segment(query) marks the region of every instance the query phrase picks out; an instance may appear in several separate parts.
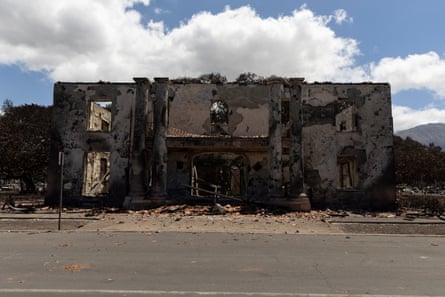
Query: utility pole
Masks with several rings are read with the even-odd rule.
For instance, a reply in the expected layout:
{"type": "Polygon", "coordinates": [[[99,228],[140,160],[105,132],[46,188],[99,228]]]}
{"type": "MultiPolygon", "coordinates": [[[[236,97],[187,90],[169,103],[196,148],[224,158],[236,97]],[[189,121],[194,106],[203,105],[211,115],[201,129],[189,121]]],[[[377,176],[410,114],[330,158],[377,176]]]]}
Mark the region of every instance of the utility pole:
{"type": "Polygon", "coordinates": [[[64,161],[64,152],[63,150],[59,152],[59,156],[60,176],[60,192],[59,199],[58,218],[58,229],[60,232],[61,228],[61,219],[63,203],[63,181],[64,161]]]}

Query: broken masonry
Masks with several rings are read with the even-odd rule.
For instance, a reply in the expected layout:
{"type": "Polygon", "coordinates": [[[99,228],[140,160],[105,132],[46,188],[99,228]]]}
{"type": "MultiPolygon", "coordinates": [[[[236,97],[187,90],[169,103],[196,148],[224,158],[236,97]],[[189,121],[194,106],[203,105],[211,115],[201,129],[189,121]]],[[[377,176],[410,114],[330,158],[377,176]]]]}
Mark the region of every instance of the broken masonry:
{"type": "Polygon", "coordinates": [[[101,203],[105,205],[133,209],[151,208],[178,198],[223,196],[261,204],[283,206],[298,210],[308,210],[312,207],[382,209],[393,207],[395,199],[395,190],[390,86],[385,83],[307,83],[301,78],[275,78],[259,82],[214,84],[207,82],[180,80],[135,78],[133,83],[81,83],[59,82],[54,85],[54,104],[52,120],[52,137],[48,177],[49,191],[46,203],[55,205],[60,188],[60,169],[57,163],[60,147],[64,149],[65,159],[63,187],[64,201],[69,204],[101,203]]]}

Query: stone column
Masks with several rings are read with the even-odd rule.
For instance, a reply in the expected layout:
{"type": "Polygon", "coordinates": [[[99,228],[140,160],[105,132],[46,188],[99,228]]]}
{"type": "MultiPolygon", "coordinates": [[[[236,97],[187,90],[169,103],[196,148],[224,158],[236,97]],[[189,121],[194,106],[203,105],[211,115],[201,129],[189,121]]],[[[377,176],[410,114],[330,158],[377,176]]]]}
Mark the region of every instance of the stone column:
{"type": "Polygon", "coordinates": [[[291,124],[290,131],[289,163],[290,171],[290,179],[289,196],[292,200],[291,205],[292,208],[299,211],[310,211],[311,207],[310,201],[304,191],[303,157],[302,140],[302,119],[301,115],[302,111],[301,97],[302,79],[296,79],[291,81],[291,99],[289,108],[289,112],[291,124]]]}
{"type": "Polygon", "coordinates": [[[136,91],[132,109],[131,139],[130,140],[130,155],[128,175],[129,175],[129,192],[124,203],[124,206],[131,201],[136,200],[141,200],[145,198],[146,190],[146,165],[147,163],[145,151],[146,147],[145,145],[146,137],[146,108],[149,92],[150,84],[148,78],[134,78],[136,85],[136,91]]]}
{"type": "Polygon", "coordinates": [[[152,191],[150,200],[161,203],[165,202],[167,195],[167,147],[166,140],[167,136],[168,114],[168,90],[169,82],[168,78],[155,78],[156,85],[153,119],[153,148],[152,179],[152,191]]]}
{"type": "Polygon", "coordinates": [[[281,96],[283,89],[283,87],[281,83],[272,82],[270,89],[270,97],[269,120],[269,191],[270,198],[273,198],[282,196],[282,156],[281,113],[281,96]]]}
{"type": "Polygon", "coordinates": [[[289,114],[291,126],[290,127],[290,140],[289,157],[290,177],[289,196],[296,197],[303,192],[303,165],[302,142],[302,132],[301,109],[301,81],[295,81],[291,88],[291,98],[289,108],[289,114]]]}

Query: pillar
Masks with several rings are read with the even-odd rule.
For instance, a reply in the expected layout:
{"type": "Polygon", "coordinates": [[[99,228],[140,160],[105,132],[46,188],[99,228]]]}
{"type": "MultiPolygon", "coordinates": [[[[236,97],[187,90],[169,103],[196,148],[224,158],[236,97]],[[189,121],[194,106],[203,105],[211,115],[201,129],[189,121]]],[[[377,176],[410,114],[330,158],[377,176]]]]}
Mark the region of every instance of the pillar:
{"type": "Polygon", "coordinates": [[[162,202],[166,200],[167,196],[167,146],[166,142],[167,134],[168,112],[168,86],[169,82],[168,78],[155,78],[156,85],[153,115],[153,139],[152,186],[151,200],[162,202]]]}
{"type": "Polygon", "coordinates": [[[290,124],[291,122],[290,131],[289,163],[290,175],[289,196],[296,197],[303,192],[303,163],[302,140],[302,131],[301,108],[301,81],[296,80],[291,87],[291,98],[289,108],[290,124]]]}
{"type": "Polygon", "coordinates": [[[281,96],[283,89],[282,83],[274,83],[270,87],[270,97],[269,120],[269,196],[272,198],[282,196],[282,157],[281,112],[281,96]]]}
{"type": "Polygon", "coordinates": [[[146,156],[145,152],[146,130],[146,106],[148,98],[150,84],[148,78],[134,78],[136,85],[136,93],[132,108],[132,118],[130,148],[131,153],[129,163],[129,191],[127,199],[144,199],[146,192],[146,156]]]}
{"type": "Polygon", "coordinates": [[[303,154],[302,143],[302,116],[301,91],[303,79],[296,79],[291,81],[291,99],[289,109],[290,123],[291,121],[290,134],[289,161],[290,173],[289,198],[293,201],[289,203],[294,210],[303,211],[311,211],[311,204],[309,198],[304,192],[303,154]]]}

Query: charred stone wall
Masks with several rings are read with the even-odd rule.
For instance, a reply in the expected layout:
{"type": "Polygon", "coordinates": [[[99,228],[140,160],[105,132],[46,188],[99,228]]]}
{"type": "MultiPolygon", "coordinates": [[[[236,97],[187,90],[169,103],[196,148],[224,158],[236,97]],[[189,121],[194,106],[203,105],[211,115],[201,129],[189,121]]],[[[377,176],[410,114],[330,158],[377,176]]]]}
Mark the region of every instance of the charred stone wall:
{"type": "MultiPolygon", "coordinates": [[[[268,161],[267,157],[269,124],[270,87],[266,85],[212,84],[192,83],[188,84],[171,82],[169,86],[167,148],[168,146],[167,175],[167,190],[169,198],[180,197],[191,195],[208,195],[208,193],[189,187],[198,187],[207,191],[213,191],[211,185],[216,186],[224,193],[247,199],[259,198],[263,199],[267,197],[268,185],[268,161]]],[[[147,139],[149,154],[157,148],[150,135],[147,139]]],[[[148,114],[148,132],[154,125],[155,110],[153,109],[153,120],[150,119],[150,110],[148,114]]],[[[155,95],[154,101],[158,100],[155,95]]]]}
{"type": "Polygon", "coordinates": [[[393,149],[393,130],[391,110],[390,89],[389,84],[304,84],[301,93],[302,112],[305,188],[316,206],[368,208],[380,208],[391,207],[395,198],[394,186],[393,149]]]}
{"type": "MultiPolygon", "coordinates": [[[[52,138],[48,178],[49,189],[47,204],[55,204],[58,198],[60,187],[60,164],[58,164],[58,155],[60,151],[64,151],[63,191],[65,202],[77,202],[87,195],[85,184],[86,178],[95,178],[87,175],[88,161],[88,153],[97,152],[108,156],[109,176],[100,178],[95,182],[107,184],[109,195],[104,202],[110,205],[121,206],[123,198],[128,193],[129,183],[128,179],[131,156],[138,153],[142,148],[133,146],[135,135],[134,119],[136,115],[135,108],[137,101],[145,102],[144,83],[56,83],[54,87],[54,101],[51,136],[52,138]],[[102,125],[98,116],[92,118],[93,114],[105,114],[102,125]],[[107,104],[102,108],[95,106],[102,103],[107,104]]],[[[94,188],[93,182],[89,181],[89,189],[94,188]]],[[[145,144],[145,136],[143,141],[139,143],[145,144]]]]}
{"type": "Polygon", "coordinates": [[[251,85],[241,86],[237,84],[216,85],[214,84],[175,84],[170,87],[174,89],[175,95],[169,103],[169,127],[184,130],[189,134],[222,136],[223,135],[235,137],[262,136],[268,136],[269,87],[261,85],[251,85]],[[213,104],[220,102],[228,108],[220,112],[227,112],[227,122],[218,122],[218,118],[212,120],[212,114],[211,109],[213,104]]]}
{"type": "Polygon", "coordinates": [[[308,194],[313,205],[319,207],[385,208],[391,206],[395,197],[393,158],[393,133],[389,84],[357,84],[305,83],[303,79],[273,79],[260,83],[243,85],[237,84],[178,83],[167,78],[158,78],[151,84],[147,79],[141,78],[132,83],[56,83],[54,90],[54,105],[52,123],[52,142],[49,169],[49,190],[48,203],[56,204],[60,182],[60,167],[57,162],[59,151],[64,150],[65,164],[63,187],[65,198],[77,201],[100,194],[107,194],[104,201],[110,205],[140,208],[165,203],[167,199],[205,193],[216,185],[224,193],[253,201],[284,205],[304,192],[308,194]],[[192,188],[206,183],[203,192],[192,188]],[[96,170],[87,174],[88,168],[96,170]]]}

